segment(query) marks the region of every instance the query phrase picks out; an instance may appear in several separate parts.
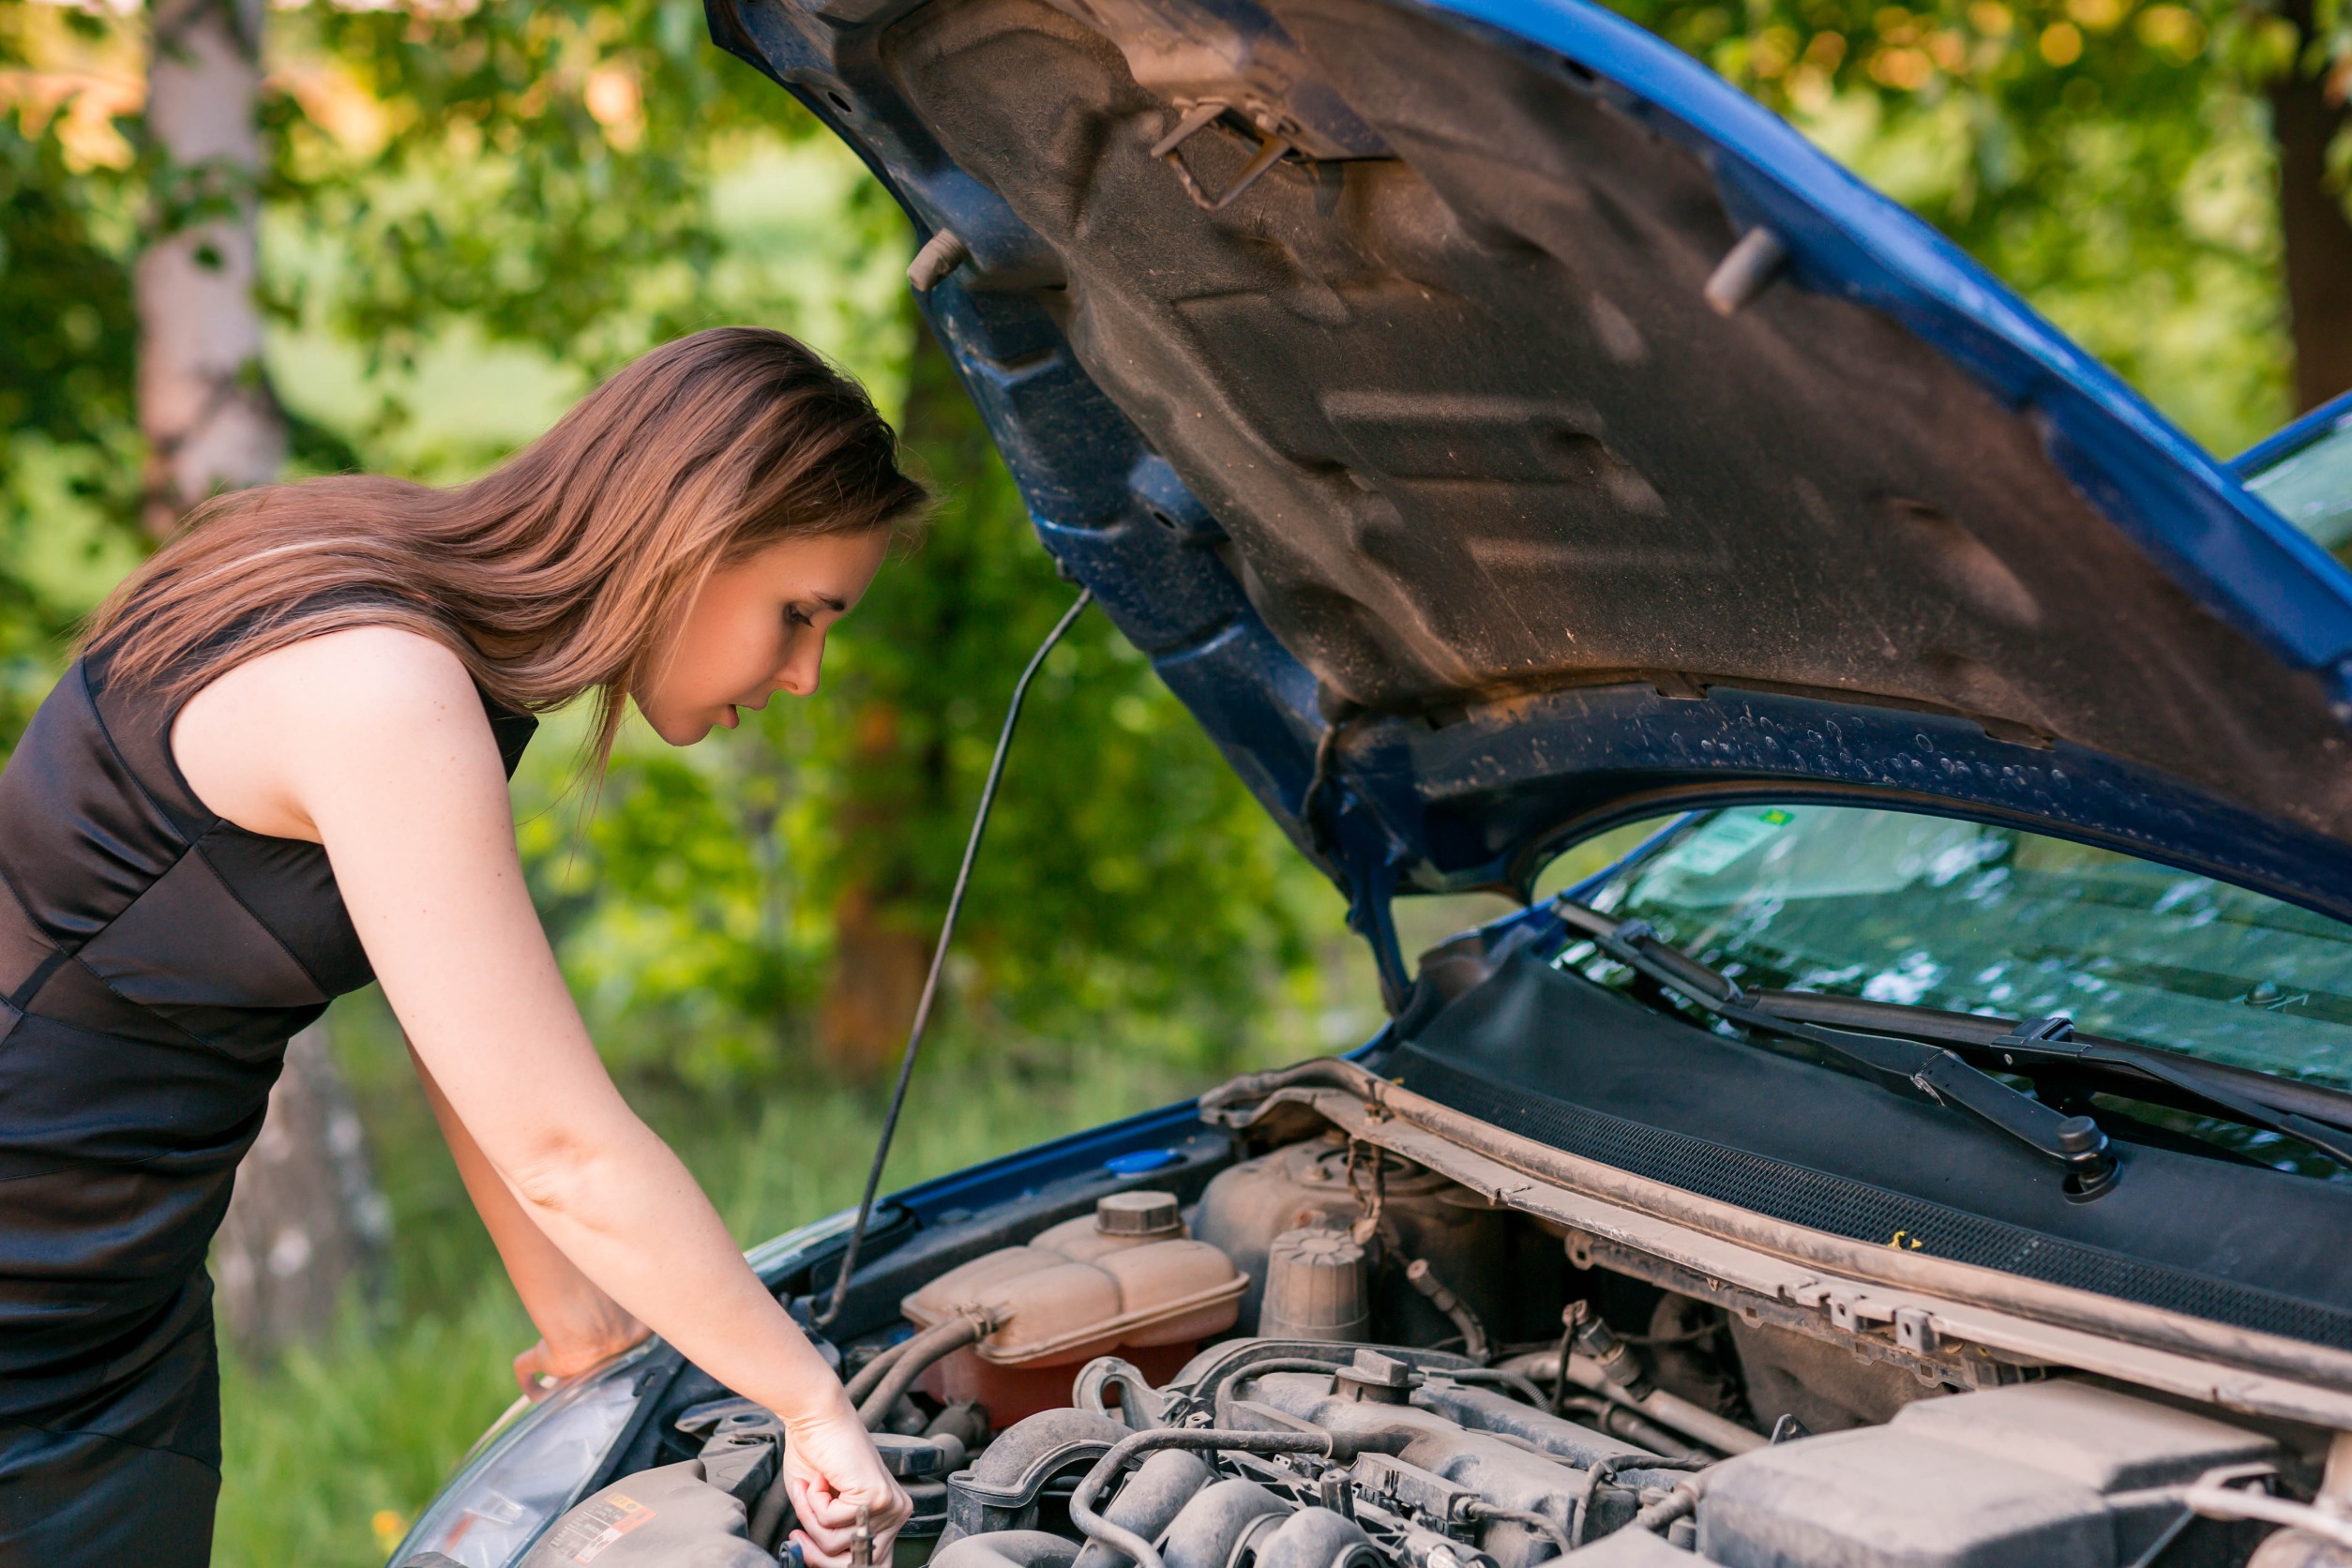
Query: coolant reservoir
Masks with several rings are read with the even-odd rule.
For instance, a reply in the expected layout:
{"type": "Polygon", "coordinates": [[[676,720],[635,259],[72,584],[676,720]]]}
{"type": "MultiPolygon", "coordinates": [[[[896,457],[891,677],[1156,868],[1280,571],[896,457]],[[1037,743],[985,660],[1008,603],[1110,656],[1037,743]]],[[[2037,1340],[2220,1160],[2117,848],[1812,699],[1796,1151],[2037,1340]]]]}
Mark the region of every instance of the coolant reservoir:
{"type": "Polygon", "coordinates": [[[944,1399],[977,1399],[999,1429],[1033,1412],[1067,1405],[1076,1368],[1097,1356],[1115,1353],[1134,1362],[1155,1381],[1172,1374],[1192,1355],[1200,1339],[1232,1328],[1248,1281],[1219,1248],[1185,1236],[1175,1197],[1168,1193],[1130,1192],[1104,1198],[1094,1212],[1049,1228],[1026,1245],[994,1251],[942,1274],[901,1302],[903,1315],[920,1328],[929,1328],[971,1305],[993,1308],[1003,1325],[977,1345],[948,1357],[922,1380],[925,1389],[944,1399]]]}

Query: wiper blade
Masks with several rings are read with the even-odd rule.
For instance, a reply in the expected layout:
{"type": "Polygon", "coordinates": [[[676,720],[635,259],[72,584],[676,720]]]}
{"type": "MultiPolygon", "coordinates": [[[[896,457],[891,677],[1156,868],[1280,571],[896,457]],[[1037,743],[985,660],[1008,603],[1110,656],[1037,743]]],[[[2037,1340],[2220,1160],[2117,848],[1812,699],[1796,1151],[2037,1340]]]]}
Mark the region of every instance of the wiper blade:
{"type": "Polygon", "coordinates": [[[2071,1195],[2088,1199],[2111,1188],[2118,1168],[2105,1134],[2091,1117],[2064,1114],[1983,1072],[1946,1047],[1909,1038],[1858,1032],[1781,1016],[1760,1007],[1736,982],[1661,939],[1646,920],[1622,921],[1563,897],[1553,901],[1553,912],[1618,961],[1682,996],[1708,1013],[1752,1031],[1804,1042],[1832,1053],[1884,1084],[1912,1088],[1938,1103],[1963,1109],[2065,1169],[2071,1195]]]}
{"type": "MultiPolygon", "coordinates": [[[[2172,1087],[2228,1120],[2297,1138],[2352,1172],[2352,1131],[2270,1098],[2284,1091],[2319,1109],[2321,1102],[2342,1098],[2307,1086],[2242,1083],[2239,1074],[2164,1050],[2075,1032],[2070,1020],[2057,1018],[2027,1022],[1857,999],[1767,990],[1749,994],[1750,1005],[1772,1016],[1832,1026],[1844,1022],[1998,1053],[2006,1065],[2076,1066],[2125,1086],[2151,1081],[2172,1087]]],[[[2352,1098],[2326,1108],[2339,1116],[2352,1116],[2352,1098]]]]}

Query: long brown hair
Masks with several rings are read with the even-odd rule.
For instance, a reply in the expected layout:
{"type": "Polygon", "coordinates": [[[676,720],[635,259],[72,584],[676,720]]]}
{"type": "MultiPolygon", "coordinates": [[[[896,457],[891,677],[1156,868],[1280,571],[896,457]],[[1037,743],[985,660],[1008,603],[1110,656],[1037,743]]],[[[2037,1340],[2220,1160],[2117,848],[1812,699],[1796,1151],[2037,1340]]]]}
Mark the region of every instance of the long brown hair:
{"type": "Polygon", "coordinates": [[[712,570],[784,537],[911,528],[927,497],[898,467],[896,437],[862,388],[793,339],[771,330],[730,326],[702,332],[648,353],[596,388],[539,439],[480,479],[446,490],[370,475],[321,478],[227,494],[199,507],[187,528],[118,587],[87,625],[83,652],[108,660],[111,680],[146,682],[180,701],[238,663],[305,639],[354,626],[391,624],[447,645],[494,701],[534,713],[598,692],[591,757],[607,756],[628,697],[665,652],[665,635],[712,570]]]}

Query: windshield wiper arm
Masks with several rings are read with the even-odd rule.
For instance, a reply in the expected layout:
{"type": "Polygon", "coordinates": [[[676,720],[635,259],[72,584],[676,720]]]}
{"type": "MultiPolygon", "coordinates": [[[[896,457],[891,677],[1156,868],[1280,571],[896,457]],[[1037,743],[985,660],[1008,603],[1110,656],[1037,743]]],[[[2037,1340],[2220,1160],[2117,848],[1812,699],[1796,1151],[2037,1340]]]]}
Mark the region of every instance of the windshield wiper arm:
{"type": "Polygon", "coordinates": [[[2167,1051],[2074,1032],[2071,1021],[2058,1017],[2028,1023],[1999,1018],[1907,1008],[1897,1003],[1794,992],[1750,992],[1749,1003],[1758,1011],[1800,1021],[1833,1025],[1841,1021],[2000,1053],[2006,1063],[2096,1069],[2110,1081],[2155,1080],[2201,1102],[2231,1121],[2294,1138],[2352,1172],[2352,1132],[2265,1099],[2259,1090],[2232,1081],[2232,1076],[2167,1051]]]}
{"type": "Polygon", "coordinates": [[[1661,939],[1646,920],[1622,921],[1563,897],[1553,900],[1553,912],[1618,961],[1683,996],[1703,1010],[1746,1029],[1810,1044],[1834,1054],[1883,1083],[1907,1084],[1936,1101],[1965,1110],[2066,1169],[2073,1197],[2094,1198],[2113,1185],[2118,1168],[2105,1134],[2091,1117],[2065,1114],[1983,1072],[1946,1047],[1917,1040],[1855,1032],[1780,1016],[1760,1007],[1736,982],[1661,939]]]}

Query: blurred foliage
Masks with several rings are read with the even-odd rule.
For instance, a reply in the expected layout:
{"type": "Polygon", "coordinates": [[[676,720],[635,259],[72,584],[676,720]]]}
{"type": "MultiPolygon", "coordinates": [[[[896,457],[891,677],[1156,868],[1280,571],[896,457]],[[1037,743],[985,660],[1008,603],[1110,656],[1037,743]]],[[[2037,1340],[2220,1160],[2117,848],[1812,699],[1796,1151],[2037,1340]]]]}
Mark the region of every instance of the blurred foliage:
{"type": "Polygon", "coordinates": [[[1681,0],[1615,0],[1618,8],[1694,53],[1781,113],[1859,173],[1937,225],[2213,448],[2227,454],[2256,439],[2288,416],[2288,342],[2282,301],[2274,160],[2260,87],[2284,69],[2352,68],[2341,3],[2332,8],[2335,32],[2299,62],[2295,30],[2274,8],[2230,0],[1944,0],[1908,7],[1864,0],[1748,0],[1738,6],[1681,0]]]}
{"type": "MultiPolygon", "coordinates": [[[[1097,612],[1081,621],[1041,671],[989,831],[966,915],[974,999],[1007,1019],[1063,1031],[1114,1015],[1160,1050],[1196,1050],[1218,1062],[1262,1004],[1266,972],[1304,960],[1302,897],[1313,880],[1141,656],[1097,612]]],[[[923,331],[912,357],[905,422],[942,502],[917,555],[878,587],[861,610],[836,678],[835,698],[811,716],[834,735],[814,749],[844,760],[846,792],[823,822],[838,845],[816,890],[840,912],[852,904],[927,955],[1015,673],[1074,596],[1035,544],[1019,497],[942,350],[923,331]]]]}
{"type": "MultiPolygon", "coordinates": [[[[721,251],[707,202],[714,172],[748,134],[801,136],[812,129],[762,78],[709,46],[698,0],[615,6],[599,0],[497,0],[481,6],[298,8],[276,13],[270,43],[279,174],[268,192],[273,207],[334,238],[339,254],[327,313],[335,332],[366,347],[375,366],[412,364],[420,348],[460,322],[491,341],[522,342],[590,372],[608,371],[648,347],[709,323],[705,285],[721,251]]],[[[306,302],[297,279],[279,303],[296,313],[306,302]]]]}
{"type": "MultiPolygon", "coordinates": [[[[74,164],[60,135],[55,105],[20,99],[18,114],[0,119],[0,757],[55,677],[57,647],[75,622],[135,558],[139,455],[130,394],[135,340],[124,208],[127,190],[114,171],[74,164]]],[[[34,52],[54,54],[100,45],[109,28],[97,19],[47,8],[21,8],[0,18],[0,72],[22,71],[34,52]]]]}

